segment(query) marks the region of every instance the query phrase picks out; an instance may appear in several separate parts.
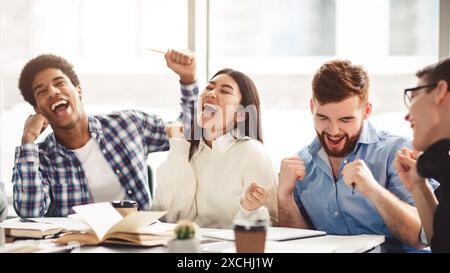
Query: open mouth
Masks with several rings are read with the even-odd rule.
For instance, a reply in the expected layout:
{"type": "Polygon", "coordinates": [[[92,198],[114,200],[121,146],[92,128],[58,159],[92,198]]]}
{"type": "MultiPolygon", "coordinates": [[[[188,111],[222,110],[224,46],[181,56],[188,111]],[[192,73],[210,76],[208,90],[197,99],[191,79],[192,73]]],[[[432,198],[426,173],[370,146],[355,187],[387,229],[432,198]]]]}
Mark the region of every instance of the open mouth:
{"type": "Polygon", "coordinates": [[[325,138],[326,138],[328,143],[332,145],[330,146],[337,146],[341,144],[345,138],[345,134],[344,136],[332,137],[328,135],[326,135],[325,138]]]}
{"type": "Polygon", "coordinates": [[[203,106],[202,112],[203,111],[205,113],[213,113],[217,112],[218,109],[216,105],[211,104],[207,103],[206,102],[203,106]]]}
{"type": "Polygon", "coordinates": [[[51,111],[57,115],[58,116],[64,115],[66,113],[69,106],[68,101],[63,99],[56,102],[51,105],[51,111]]]}

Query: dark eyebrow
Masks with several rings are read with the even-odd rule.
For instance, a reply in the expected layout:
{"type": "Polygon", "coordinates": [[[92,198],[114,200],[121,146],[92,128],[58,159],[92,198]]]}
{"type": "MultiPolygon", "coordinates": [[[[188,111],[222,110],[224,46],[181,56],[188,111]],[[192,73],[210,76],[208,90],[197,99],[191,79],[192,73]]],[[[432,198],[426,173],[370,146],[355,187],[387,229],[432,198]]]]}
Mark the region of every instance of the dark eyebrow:
{"type": "MultiPolygon", "coordinates": [[[[53,82],[60,80],[64,80],[66,79],[62,76],[58,76],[52,79],[53,82]]],[[[33,91],[34,91],[39,88],[43,86],[45,84],[41,84],[37,85],[36,87],[34,87],[33,91]]]]}
{"type": "Polygon", "coordinates": [[[52,79],[53,82],[60,80],[64,80],[66,79],[62,76],[58,76],[52,79]]]}
{"type": "MultiPolygon", "coordinates": [[[[353,119],[356,117],[352,116],[345,116],[343,117],[338,118],[340,119],[353,119]]],[[[323,118],[329,118],[328,116],[318,113],[316,113],[317,116],[323,118]]]]}
{"type": "Polygon", "coordinates": [[[43,86],[43,84],[40,84],[38,85],[33,88],[33,91],[37,91],[35,90],[43,86]]]}
{"type": "MultiPolygon", "coordinates": [[[[229,88],[233,90],[235,89],[230,85],[228,84],[223,84],[222,87],[229,88]]],[[[211,80],[211,81],[208,82],[208,84],[218,85],[215,83],[217,82],[215,82],[211,80]]]]}
{"type": "Polygon", "coordinates": [[[222,87],[226,87],[231,89],[234,90],[232,86],[227,84],[223,84],[225,85],[222,85],[222,87]]]}

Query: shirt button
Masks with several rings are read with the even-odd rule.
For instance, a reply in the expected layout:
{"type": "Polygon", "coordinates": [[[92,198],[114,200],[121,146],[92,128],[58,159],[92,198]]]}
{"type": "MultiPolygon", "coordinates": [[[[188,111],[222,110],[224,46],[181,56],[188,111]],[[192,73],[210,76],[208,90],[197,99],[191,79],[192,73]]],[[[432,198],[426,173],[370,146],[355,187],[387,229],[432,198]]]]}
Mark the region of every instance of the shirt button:
{"type": "Polygon", "coordinates": [[[132,190],[128,190],[127,192],[130,196],[133,192],[132,190]]]}
{"type": "Polygon", "coordinates": [[[348,162],[348,160],[344,160],[344,164],[347,164],[348,162]]]}
{"type": "Polygon", "coordinates": [[[105,155],[106,153],[106,149],[103,149],[102,151],[105,155]]]}
{"type": "Polygon", "coordinates": [[[117,168],[115,172],[117,173],[115,174],[120,174],[120,170],[118,169],[117,168]]]}
{"type": "Polygon", "coordinates": [[[334,214],[337,218],[338,215],[338,212],[334,212],[334,214]]]}

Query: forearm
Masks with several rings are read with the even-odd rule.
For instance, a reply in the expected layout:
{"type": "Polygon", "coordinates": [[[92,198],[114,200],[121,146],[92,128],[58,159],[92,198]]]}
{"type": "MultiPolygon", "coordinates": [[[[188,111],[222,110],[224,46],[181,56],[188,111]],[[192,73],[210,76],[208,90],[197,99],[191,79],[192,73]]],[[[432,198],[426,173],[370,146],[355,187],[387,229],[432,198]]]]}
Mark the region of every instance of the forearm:
{"type": "Polygon", "coordinates": [[[278,196],[278,207],[279,227],[289,227],[298,228],[311,229],[311,227],[306,220],[300,211],[296,203],[292,194],[286,197],[278,196]]]}
{"type": "Polygon", "coordinates": [[[180,104],[181,108],[180,119],[183,125],[186,139],[187,138],[188,140],[190,136],[190,132],[193,120],[196,113],[195,109],[197,104],[198,96],[198,87],[196,81],[191,84],[187,85],[181,84],[181,102],[180,104]]]}
{"type": "Polygon", "coordinates": [[[15,165],[13,171],[13,178],[12,178],[14,198],[14,207],[19,216],[28,217],[40,217],[44,216],[50,205],[49,184],[44,180],[39,168],[39,159],[37,146],[32,144],[27,144],[17,148],[16,152],[15,165]]]}
{"type": "Polygon", "coordinates": [[[434,193],[427,181],[423,182],[425,183],[421,183],[414,186],[413,187],[411,192],[416,203],[417,208],[428,242],[431,242],[433,235],[433,223],[434,215],[438,202],[434,193]]]}
{"type": "Polygon", "coordinates": [[[388,228],[393,235],[401,241],[417,248],[421,247],[419,239],[419,236],[421,228],[421,222],[416,208],[404,202],[383,187],[379,186],[370,193],[368,197],[373,203],[385,222],[388,228]]]}

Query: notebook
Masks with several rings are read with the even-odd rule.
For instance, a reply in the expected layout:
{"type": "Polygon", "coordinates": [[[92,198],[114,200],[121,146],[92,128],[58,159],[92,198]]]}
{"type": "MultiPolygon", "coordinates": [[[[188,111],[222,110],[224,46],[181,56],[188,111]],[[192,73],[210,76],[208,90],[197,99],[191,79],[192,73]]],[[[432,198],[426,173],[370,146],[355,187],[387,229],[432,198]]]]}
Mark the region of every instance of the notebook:
{"type": "MultiPolygon", "coordinates": [[[[337,246],[335,245],[324,245],[302,244],[293,244],[286,242],[282,242],[268,241],[265,245],[265,253],[331,253],[336,252],[337,246]]],[[[202,252],[213,253],[236,253],[235,243],[227,241],[225,242],[217,242],[202,244],[202,252]]]]}
{"type": "MultiPolygon", "coordinates": [[[[280,227],[269,227],[267,232],[266,239],[270,241],[281,241],[313,237],[326,235],[326,232],[322,231],[303,229],[292,228],[280,227]]],[[[213,230],[212,229],[202,232],[202,236],[207,237],[224,240],[234,241],[234,231],[231,229],[215,229],[213,230]]]]}

